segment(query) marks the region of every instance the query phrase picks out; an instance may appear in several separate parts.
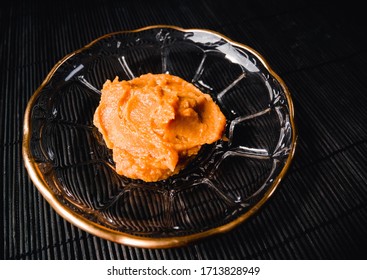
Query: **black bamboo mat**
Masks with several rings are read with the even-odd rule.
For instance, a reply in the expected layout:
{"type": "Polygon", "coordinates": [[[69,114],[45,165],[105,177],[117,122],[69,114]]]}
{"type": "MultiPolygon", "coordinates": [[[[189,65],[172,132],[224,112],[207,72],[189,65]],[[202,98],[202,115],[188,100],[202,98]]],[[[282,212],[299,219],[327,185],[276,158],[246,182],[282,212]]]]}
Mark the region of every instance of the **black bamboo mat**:
{"type": "Polygon", "coordinates": [[[254,259],[365,259],[367,255],[367,75],[366,69],[367,55],[366,30],[363,26],[363,14],[360,7],[345,3],[341,6],[301,1],[193,1],[168,0],[164,1],[90,1],[12,1],[0,7],[0,169],[1,173],[0,196],[0,259],[254,259]],[[128,30],[156,24],[166,24],[189,28],[204,28],[217,31],[260,52],[288,86],[293,98],[299,138],[294,161],[280,187],[269,202],[250,220],[228,233],[201,241],[192,245],[173,249],[141,249],[116,244],[91,235],[75,227],[60,217],[46,202],[31,182],[23,165],[21,150],[24,112],[29,99],[57,61],[67,54],[81,47],[100,36],[113,31],[128,30]]]}

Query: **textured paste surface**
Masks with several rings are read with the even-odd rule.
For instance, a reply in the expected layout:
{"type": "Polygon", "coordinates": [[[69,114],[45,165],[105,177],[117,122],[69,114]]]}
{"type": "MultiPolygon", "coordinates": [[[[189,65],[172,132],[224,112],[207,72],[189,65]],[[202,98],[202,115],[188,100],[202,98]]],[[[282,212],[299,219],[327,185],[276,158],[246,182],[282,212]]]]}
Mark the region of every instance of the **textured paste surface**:
{"type": "Polygon", "coordinates": [[[165,179],[181,170],[191,157],[197,154],[202,145],[213,143],[221,138],[226,124],[226,119],[218,106],[208,94],[204,94],[192,84],[176,76],[168,74],[152,74],[148,73],[128,81],[119,81],[117,76],[113,81],[107,80],[103,86],[101,99],[94,115],[94,124],[102,134],[108,148],[113,149],[113,158],[116,164],[116,172],[127,177],[152,182],[165,179]]]}

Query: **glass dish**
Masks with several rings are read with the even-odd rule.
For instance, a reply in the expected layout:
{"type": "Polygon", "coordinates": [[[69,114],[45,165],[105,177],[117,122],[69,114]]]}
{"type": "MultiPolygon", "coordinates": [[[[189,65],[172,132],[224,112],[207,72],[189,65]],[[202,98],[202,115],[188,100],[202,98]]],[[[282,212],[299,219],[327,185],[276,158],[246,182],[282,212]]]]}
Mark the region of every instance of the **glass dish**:
{"type": "Polygon", "coordinates": [[[23,144],[23,156],[25,165],[31,179],[43,196],[58,213],[69,222],[92,234],[111,241],[126,245],[145,248],[166,248],[180,246],[217,234],[229,231],[253,215],[273,194],[289,167],[294,154],[297,136],[294,121],[294,110],[290,94],[286,86],[261,55],[251,48],[210,30],[184,29],[173,26],[150,26],[138,30],[117,32],[102,36],[84,47],[68,55],[56,64],[29,101],[25,114],[23,144]],[[204,92],[210,94],[227,118],[225,134],[227,141],[220,140],[213,144],[203,146],[196,158],[181,172],[163,181],[148,183],[123,177],[115,172],[111,153],[93,123],[93,114],[99,103],[101,87],[105,81],[117,77],[126,80],[148,73],[169,73],[180,77],[192,83],[204,92]]]}

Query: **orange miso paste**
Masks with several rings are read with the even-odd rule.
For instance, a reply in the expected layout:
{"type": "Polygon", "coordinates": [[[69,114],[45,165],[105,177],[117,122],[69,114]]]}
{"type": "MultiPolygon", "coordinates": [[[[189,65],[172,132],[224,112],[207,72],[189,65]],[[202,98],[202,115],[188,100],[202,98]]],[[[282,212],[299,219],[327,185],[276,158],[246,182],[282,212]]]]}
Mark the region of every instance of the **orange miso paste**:
{"type": "Polygon", "coordinates": [[[117,76],[113,81],[108,80],[103,84],[101,99],[94,115],[94,124],[102,135],[108,148],[112,149],[113,159],[116,165],[116,173],[134,179],[140,179],[147,182],[153,182],[165,179],[174,174],[178,173],[184,166],[187,161],[198,153],[202,145],[213,143],[221,138],[225,127],[226,121],[225,117],[218,106],[208,94],[204,94],[192,84],[179,77],[168,74],[153,74],[149,73],[133,79],[120,81],[117,76]]]}

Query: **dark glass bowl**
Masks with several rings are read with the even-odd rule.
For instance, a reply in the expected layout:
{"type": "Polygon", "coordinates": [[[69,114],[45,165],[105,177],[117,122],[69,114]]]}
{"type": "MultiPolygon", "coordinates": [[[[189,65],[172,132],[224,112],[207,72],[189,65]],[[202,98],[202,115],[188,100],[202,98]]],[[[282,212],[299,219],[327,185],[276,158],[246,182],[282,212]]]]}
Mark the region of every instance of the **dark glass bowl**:
{"type": "Polygon", "coordinates": [[[125,245],[148,248],[165,248],[179,246],[216,234],[230,230],[254,214],[269,198],[278,186],[290,165],[296,145],[296,133],[292,100],[285,84],[259,53],[245,45],[237,43],[214,31],[195,29],[184,29],[172,26],[151,26],[137,30],[112,33],[101,37],[81,49],[70,54],[57,63],[29,101],[25,114],[23,146],[23,155],[26,168],[33,182],[45,198],[60,215],[73,224],[94,235],[125,245]],[[100,101],[100,90],[107,79],[113,80],[117,76],[121,79],[128,80],[146,73],[169,73],[180,77],[192,83],[202,91],[210,94],[227,118],[225,134],[227,139],[203,146],[196,158],[178,174],[163,181],[149,183],[120,176],[115,171],[111,153],[93,123],[93,114],[100,101]]]}

